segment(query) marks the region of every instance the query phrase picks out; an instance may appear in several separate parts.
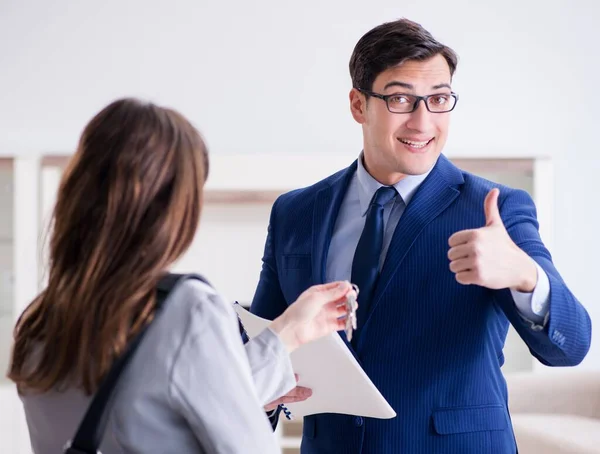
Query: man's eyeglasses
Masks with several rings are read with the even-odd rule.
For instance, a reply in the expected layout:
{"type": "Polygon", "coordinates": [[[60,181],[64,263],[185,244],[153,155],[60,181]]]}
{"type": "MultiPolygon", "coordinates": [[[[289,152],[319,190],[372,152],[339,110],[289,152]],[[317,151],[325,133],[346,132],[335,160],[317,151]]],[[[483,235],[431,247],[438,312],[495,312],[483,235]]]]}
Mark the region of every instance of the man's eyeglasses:
{"type": "Polygon", "coordinates": [[[388,95],[384,95],[366,90],[357,89],[366,95],[381,99],[385,101],[389,111],[393,113],[410,113],[416,110],[422,99],[428,111],[434,113],[443,113],[452,111],[456,105],[459,95],[453,92],[449,94],[435,94],[424,96],[419,96],[407,94],[401,94],[397,93],[388,95]]]}

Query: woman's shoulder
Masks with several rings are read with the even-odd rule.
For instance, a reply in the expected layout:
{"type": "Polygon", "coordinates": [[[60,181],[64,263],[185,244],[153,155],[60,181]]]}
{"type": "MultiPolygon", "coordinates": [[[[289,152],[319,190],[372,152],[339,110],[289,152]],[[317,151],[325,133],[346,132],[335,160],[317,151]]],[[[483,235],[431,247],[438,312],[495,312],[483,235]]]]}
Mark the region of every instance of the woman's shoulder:
{"type": "Polygon", "coordinates": [[[171,292],[165,304],[170,311],[173,310],[180,312],[184,312],[187,316],[194,318],[199,317],[204,320],[214,320],[214,318],[231,317],[235,314],[232,305],[226,302],[216,289],[211,286],[208,282],[193,277],[189,277],[178,282],[171,292]]]}

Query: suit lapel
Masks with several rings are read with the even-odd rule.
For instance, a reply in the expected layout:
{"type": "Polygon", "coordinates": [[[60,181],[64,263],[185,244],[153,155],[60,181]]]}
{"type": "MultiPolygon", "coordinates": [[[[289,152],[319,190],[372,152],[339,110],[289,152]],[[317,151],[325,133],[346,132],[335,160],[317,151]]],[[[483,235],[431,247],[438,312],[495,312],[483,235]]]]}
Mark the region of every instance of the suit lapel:
{"type": "Polygon", "coordinates": [[[341,172],[325,187],[317,193],[315,203],[313,215],[312,238],[312,271],[313,284],[320,284],[325,283],[327,255],[333,232],[336,219],[349,183],[356,170],[357,164],[357,160],[350,166],[341,172]]]}
{"type": "Polygon", "coordinates": [[[424,228],[445,210],[453,202],[460,192],[456,187],[464,182],[461,171],[457,168],[441,154],[438,161],[426,179],[421,185],[409,203],[401,217],[393,235],[386,257],[373,297],[365,324],[365,328],[388,285],[408,252],[424,228]]]}

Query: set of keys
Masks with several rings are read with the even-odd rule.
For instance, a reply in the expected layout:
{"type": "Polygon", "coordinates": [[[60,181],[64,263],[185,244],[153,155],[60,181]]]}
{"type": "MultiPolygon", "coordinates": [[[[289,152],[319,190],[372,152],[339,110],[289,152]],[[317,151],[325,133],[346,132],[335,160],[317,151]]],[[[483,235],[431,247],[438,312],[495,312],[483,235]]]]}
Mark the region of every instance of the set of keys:
{"type": "MultiPolygon", "coordinates": [[[[358,285],[351,284],[354,292],[349,292],[346,298],[346,304],[345,302],[346,309],[345,332],[348,341],[351,341],[353,331],[357,329],[357,320],[356,311],[358,307],[357,299],[359,291],[358,285]]],[[[282,403],[281,406],[286,418],[289,420],[293,420],[294,418],[288,408],[282,403]]]]}
{"type": "Polygon", "coordinates": [[[346,316],[345,333],[348,341],[351,341],[353,331],[357,329],[357,322],[356,311],[358,306],[357,301],[359,290],[358,286],[352,283],[353,292],[349,292],[346,298],[346,316]]]}

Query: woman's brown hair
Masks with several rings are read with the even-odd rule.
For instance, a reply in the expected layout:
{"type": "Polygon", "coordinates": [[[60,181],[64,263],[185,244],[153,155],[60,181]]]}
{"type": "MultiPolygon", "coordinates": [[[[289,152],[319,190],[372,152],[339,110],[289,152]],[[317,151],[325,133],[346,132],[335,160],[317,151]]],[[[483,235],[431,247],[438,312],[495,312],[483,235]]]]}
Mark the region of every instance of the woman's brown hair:
{"type": "Polygon", "coordinates": [[[200,135],[184,117],[175,111],[133,99],[122,99],[114,102],[97,114],[85,128],[76,151],[63,175],[53,215],[48,284],[21,315],[15,328],[14,343],[8,377],[16,383],[20,391],[46,391],[66,384],[80,386],[89,394],[95,391],[116,357],[123,352],[128,342],[153,316],[155,304],[155,286],[166,269],[186,251],[193,239],[198,225],[202,206],[202,191],[208,170],[207,151],[200,135]]]}

